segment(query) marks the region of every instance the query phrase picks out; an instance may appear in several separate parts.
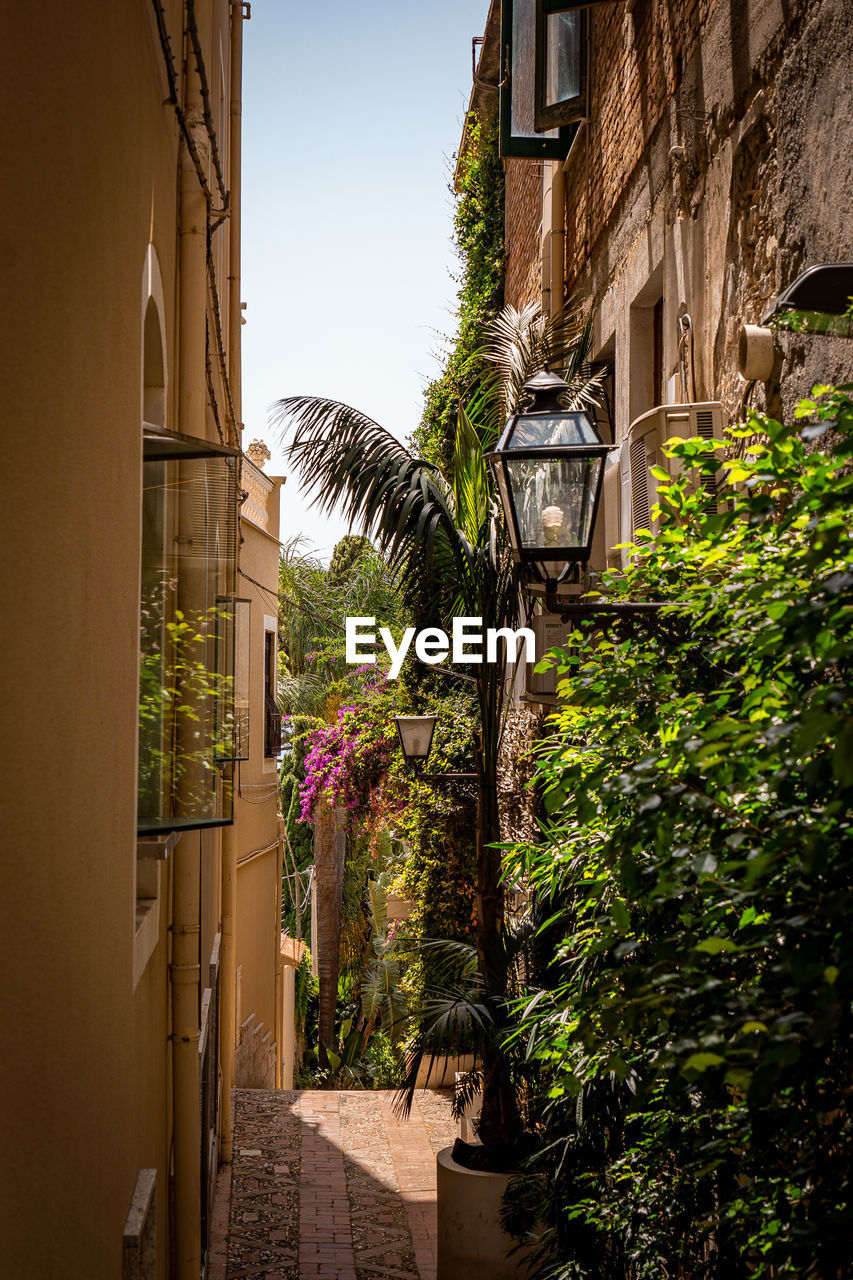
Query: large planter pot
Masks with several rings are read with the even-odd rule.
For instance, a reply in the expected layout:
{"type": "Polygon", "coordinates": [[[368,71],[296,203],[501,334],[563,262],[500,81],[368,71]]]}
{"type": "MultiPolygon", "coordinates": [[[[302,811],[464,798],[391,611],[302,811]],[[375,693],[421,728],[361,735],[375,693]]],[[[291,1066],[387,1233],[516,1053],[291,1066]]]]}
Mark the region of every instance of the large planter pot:
{"type": "Polygon", "coordinates": [[[439,1057],[432,1061],[427,1055],[421,1063],[417,1074],[416,1089],[454,1089],[457,1074],[464,1073],[472,1070],[475,1062],[473,1055],[463,1055],[459,1057],[439,1057]]]}
{"type": "Polygon", "coordinates": [[[437,1280],[525,1280],[529,1274],[522,1249],[508,1255],[518,1244],[501,1227],[500,1218],[503,1196],[512,1175],[470,1170],[453,1161],[451,1146],[437,1154],[437,1200],[438,1224],[437,1280]]]}

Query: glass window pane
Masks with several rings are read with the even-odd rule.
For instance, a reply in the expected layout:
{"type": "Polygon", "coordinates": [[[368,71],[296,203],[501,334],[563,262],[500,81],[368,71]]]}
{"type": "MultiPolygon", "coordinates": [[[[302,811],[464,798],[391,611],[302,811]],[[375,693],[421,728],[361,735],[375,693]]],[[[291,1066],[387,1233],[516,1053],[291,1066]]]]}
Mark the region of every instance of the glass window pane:
{"type": "Polygon", "coordinates": [[[234,755],[234,662],[235,616],[233,604],[237,541],[237,474],[235,458],[224,454],[190,457],[179,451],[172,458],[160,456],[143,464],[140,660],[138,825],[141,831],[170,830],[230,821],[233,802],[231,779],[234,755]]]}
{"type": "Polygon", "coordinates": [[[581,92],[580,60],[581,56],[581,15],[579,11],[548,15],[545,21],[544,102],[547,107],[576,98],[581,92]]]}
{"type": "Polygon", "coordinates": [[[232,601],[235,623],[234,652],[234,759],[246,761],[249,757],[249,724],[250,628],[251,602],[245,598],[232,601]]]}
{"type": "Polygon", "coordinates": [[[513,0],[512,13],[511,92],[510,124],[512,136],[522,138],[559,138],[559,129],[553,129],[543,132],[537,132],[534,127],[535,101],[535,66],[536,0],[513,0]]]}
{"type": "Polygon", "coordinates": [[[580,445],[590,443],[601,444],[600,438],[585,414],[562,414],[552,416],[533,414],[519,416],[515,427],[506,446],[508,450],[544,446],[580,445]]]}
{"type": "Polygon", "coordinates": [[[559,459],[507,459],[506,464],[517,518],[522,549],[549,547],[568,549],[585,547],[590,541],[594,500],[597,491],[602,462],[601,458],[575,457],[559,459]]]}

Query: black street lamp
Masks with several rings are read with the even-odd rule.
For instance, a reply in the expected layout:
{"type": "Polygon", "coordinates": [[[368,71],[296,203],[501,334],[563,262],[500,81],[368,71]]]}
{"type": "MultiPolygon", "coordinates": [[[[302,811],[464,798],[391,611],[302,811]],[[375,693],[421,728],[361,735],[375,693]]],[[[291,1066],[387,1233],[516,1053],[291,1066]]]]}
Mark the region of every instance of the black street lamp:
{"type": "Polygon", "coordinates": [[[613,447],[604,443],[589,412],[564,410],[559,398],[568,391],[568,384],[546,366],[523,386],[532,402],[510,418],[495,449],[485,455],[494,475],[509,534],[513,557],[525,578],[555,586],[588,561],[603,479],[605,457],[613,447]]]}

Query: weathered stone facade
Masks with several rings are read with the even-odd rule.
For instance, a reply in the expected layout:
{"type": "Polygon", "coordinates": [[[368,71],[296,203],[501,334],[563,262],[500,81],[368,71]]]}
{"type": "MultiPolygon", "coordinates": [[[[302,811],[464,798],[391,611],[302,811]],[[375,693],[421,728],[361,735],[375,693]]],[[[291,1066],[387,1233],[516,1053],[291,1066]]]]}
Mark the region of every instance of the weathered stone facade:
{"type": "MultiPolygon", "coordinates": [[[[616,439],[622,439],[634,418],[657,403],[683,399],[678,380],[678,316],[688,313],[694,328],[695,400],[721,400],[729,414],[738,411],[746,385],[737,370],[737,339],[742,323],[756,323],[776,295],[808,264],[853,258],[848,212],[853,200],[853,96],[849,87],[853,54],[853,17],[848,0],[638,0],[631,10],[623,2],[597,6],[589,11],[589,111],[565,163],[565,227],[549,227],[544,212],[550,165],[535,161],[506,161],[507,300],[518,306],[537,295],[549,253],[565,244],[565,297],[577,300],[594,314],[597,352],[613,363],[616,439]],[[662,386],[651,385],[649,332],[655,306],[662,306],[662,386]]],[[[757,390],[754,402],[786,415],[816,380],[848,380],[852,348],[842,340],[778,336],[780,378],[757,390]]]]}
{"type": "Polygon", "coordinates": [[[499,802],[501,837],[502,841],[534,841],[539,835],[536,819],[538,808],[538,798],[532,784],[535,767],[534,751],[543,734],[544,728],[542,717],[537,710],[516,702],[510,706],[502,741],[498,770],[499,802]]]}

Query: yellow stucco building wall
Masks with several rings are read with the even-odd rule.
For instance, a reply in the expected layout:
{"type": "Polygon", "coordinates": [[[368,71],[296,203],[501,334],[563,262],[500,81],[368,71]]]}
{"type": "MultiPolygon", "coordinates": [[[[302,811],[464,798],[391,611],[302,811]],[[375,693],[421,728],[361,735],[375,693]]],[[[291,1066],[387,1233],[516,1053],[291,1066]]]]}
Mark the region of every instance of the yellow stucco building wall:
{"type": "MultiPolygon", "coordinates": [[[[2,972],[7,1039],[0,1061],[0,1232],[3,1274],[35,1280],[112,1280],[128,1274],[124,1239],[145,1171],[152,1171],[156,1222],[140,1276],[197,1278],[201,1268],[199,1150],[192,1151],[193,1123],[198,1130],[198,1091],[175,1107],[176,1060],[196,1056],[210,956],[221,943],[224,830],[190,831],[139,856],[136,832],[144,315],[154,296],[164,356],[162,426],[211,440],[218,439],[204,369],[205,319],[212,322],[204,263],[194,284],[186,264],[214,223],[218,194],[209,143],[198,113],[198,77],[182,1],[152,1],[91,0],[87,5],[22,6],[5,16],[0,65],[4,110],[2,157],[5,196],[0,235],[0,283],[3,293],[5,519],[2,658],[6,681],[0,760],[4,782],[2,972]],[[196,106],[187,116],[213,196],[207,206],[187,161],[161,37],[169,34],[178,104],[196,106]],[[174,1030],[175,959],[180,947],[193,961],[184,971],[187,1023],[174,1030]],[[194,904],[189,920],[173,930],[176,892],[194,904]],[[179,1190],[170,1210],[170,1177],[179,1190]]],[[[239,420],[239,212],[239,151],[227,100],[244,7],[221,0],[195,0],[198,34],[214,101],[219,146],[231,213],[211,232],[225,351],[236,416],[239,420]]],[[[273,1020],[278,955],[272,871],[262,894],[247,885],[239,908],[247,945],[259,918],[268,943],[243,959],[252,1000],[273,1020]]],[[[231,847],[247,850],[276,831],[274,803],[239,811],[231,847]]],[[[213,392],[225,432],[230,426],[224,382],[213,355],[213,392]]],[[[234,955],[220,982],[223,1012],[236,995],[234,955]]]]}

